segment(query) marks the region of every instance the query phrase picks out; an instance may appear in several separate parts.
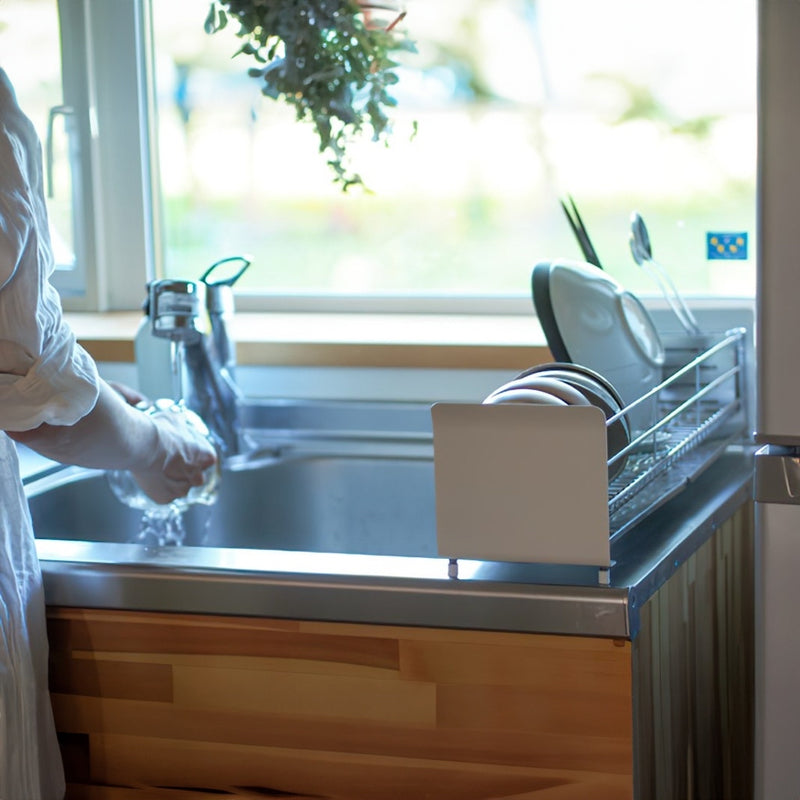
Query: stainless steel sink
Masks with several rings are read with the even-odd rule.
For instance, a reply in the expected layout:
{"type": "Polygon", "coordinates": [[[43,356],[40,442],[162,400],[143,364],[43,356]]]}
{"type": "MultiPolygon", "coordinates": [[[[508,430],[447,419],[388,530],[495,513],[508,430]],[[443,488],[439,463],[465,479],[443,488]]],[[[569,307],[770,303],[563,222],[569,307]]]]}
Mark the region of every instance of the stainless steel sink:
{"type": "MultiPolygon", "coordinates": [[[[185,546],[261,549],[400,556],[436,556],[433,459],[427,407],[374,404],[283,404],[248,408],[249,430],[257,447],[256,454],[224,469],[217,503],[211,507],[195,506],[184,515],[185,546]]],[[[36,538],[95,542],[138,543],[142,514],[123,505],[110,490],[104,473],[71,468],[28,484],[27,490],[36,538]]]]}

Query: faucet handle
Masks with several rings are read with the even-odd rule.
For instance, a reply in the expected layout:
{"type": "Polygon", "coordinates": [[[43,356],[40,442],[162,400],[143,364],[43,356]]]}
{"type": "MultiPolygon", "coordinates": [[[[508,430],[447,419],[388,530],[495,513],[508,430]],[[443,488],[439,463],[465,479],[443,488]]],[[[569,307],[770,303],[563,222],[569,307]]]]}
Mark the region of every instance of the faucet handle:
{"type": "Polygon", "coordinates": [[[173,279],[165,279],[151,282],[149,286],[149,312],[153,336],[169,339],[175,342],[193,343],[199,341],[206,331],[205,294],[205,285],[201,282],[173,279]]]}
{"type": "MultiPolygon", "coordinates": [[[[246,256],[234,256],[219,260],[210,266],[203,274],[199,280],[206,286],[206,301],[209,314],[214,315],[231,315],[234,311],[234,303],[233,286],[251,264],[251,259],[246,256]],[[210,280],[213,272],[220,272],[219,268],[231,263],[240,263],[240,267],[225,277],[210,280]]],[[[221,271],[224,275],[227,270],[221,271]]]]}
{"type": "Polygon", "coordinates": [[[201,276],[200,281],[207,286],[228,286],[232,287],[248,268],[252,262],[251,256],[232,256],[217,261],[210,266],[201,276]],[[209,280],[210,276],[223,265],[238,262],[243,265],[230,276],[212,281],[209,280]]]}

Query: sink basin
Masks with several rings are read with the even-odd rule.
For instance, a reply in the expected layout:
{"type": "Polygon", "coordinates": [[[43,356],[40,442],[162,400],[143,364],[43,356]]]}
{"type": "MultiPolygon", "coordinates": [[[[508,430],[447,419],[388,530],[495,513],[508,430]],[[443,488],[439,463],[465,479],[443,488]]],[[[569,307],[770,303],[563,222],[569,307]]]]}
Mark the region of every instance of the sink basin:
{"type": "MultiPolygon", "coordinates": [[[[272,460],[255,467],[224,471],[216,505],[192,507],[184,516],[185,546],[194,546],[410,556],[436,556],[433,461],[428,457],[305,453],[272,460]]],[[[141,513],[124,506],[112,493],[103,472],[71,469],[28,488],[29,503],[37,539],[67,539],[95,542],[135,543],[140,532],[141,513]]]]}

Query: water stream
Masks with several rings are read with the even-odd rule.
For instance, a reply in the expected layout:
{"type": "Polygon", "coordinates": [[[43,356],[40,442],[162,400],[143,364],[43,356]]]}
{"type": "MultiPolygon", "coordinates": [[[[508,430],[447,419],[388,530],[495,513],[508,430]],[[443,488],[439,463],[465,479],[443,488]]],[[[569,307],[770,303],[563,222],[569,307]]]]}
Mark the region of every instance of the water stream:
{"type": "Polygon", "coordinates": [[[172,504],[167,507],[167,513],[156,512],[149,510],[143,512],[138,533],[133,543],[149,546],[180,546],[184,543],[186,532],[183,516],[184,510],[172,504]]]}

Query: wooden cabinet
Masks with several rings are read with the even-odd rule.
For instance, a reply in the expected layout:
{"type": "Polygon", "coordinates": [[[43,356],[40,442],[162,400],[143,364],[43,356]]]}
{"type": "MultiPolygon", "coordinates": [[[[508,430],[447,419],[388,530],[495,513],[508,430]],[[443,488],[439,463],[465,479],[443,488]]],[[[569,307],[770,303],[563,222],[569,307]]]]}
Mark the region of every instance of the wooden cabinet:
{"type": "Polygon", "coordinates": [[[71,798],[90,798],[207,797],[210,791],[250,798],[285,796],[368,799],[531,797],[618,798],[631,796],[632,739],[630,642],[597,639],[163,614],[50,609],[53,703],[64,749],[71,798]]]}
{"type": "Polygon", "coordinates": [[[704,799],[747,797],[748,719],[752,718],[750,658],[742,639],[748,635],[749,511],[743,511],[721,528],[641,610],[642,627],[634,641],[532,634],[50,607],[52,697],[69,781],[68,800],[206,800],[210,797],[252,798],[282,797],[348,800],[565,800],[688,797],[687,786],[731,789],[730,794],[695,794],[704,799]]]}

